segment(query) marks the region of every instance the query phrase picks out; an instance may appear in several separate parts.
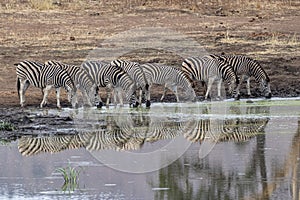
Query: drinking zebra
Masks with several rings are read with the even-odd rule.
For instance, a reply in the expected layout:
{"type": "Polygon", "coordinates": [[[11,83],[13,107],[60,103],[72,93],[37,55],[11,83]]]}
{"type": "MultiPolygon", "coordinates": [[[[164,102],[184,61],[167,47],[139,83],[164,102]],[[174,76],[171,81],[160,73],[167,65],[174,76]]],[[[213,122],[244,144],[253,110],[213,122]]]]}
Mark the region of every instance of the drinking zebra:
{"type": "Polygon", "coordinates": [[[158,64],[146,63],[147,64],[142,64],[141,67],[142,67],[149,85],[149,90],[147,99],[151,100],[150,99],[150,89],[153,84],[157,84],[164,85],[164,89],[163,94],[161,98],[162,101],[164,97],[166,92],[166,88],[168,88],[175,94],[177,102],[179,102],[179,99],[178,92],[177,88],[180,87],[184,90],[187,97],[191,98],[191,100],[194,100],[196,96],[193,88],[190,82],[185,76],[183,72],[170,66],[162,65],[158,64]]]}
{"type": "MultiPolygon", "coordinates": [[[[131,102],[135,101],[135,86],[134,82],[130,77],[123,69],[119,68],[116,67],[108,63],[100,61],[87,61],[83,63],[82,63],[81,67],[88,72],[88,73],[92,78],[96,85],[96,92],[98,95],[98,91],[100,87],[105,87],[107,92],[107,98],[106,105],[108,108],[109,104],[110,96],[113,88],[118,88],[116,87],[122,88],[125,92],[126,99],[130,102],[130,105],[134,103],[131,102]]],[[[119,95],[120,105],[123,106],[123,98],[121,97],[122,93],[119,93],[119,95]]],[[[99,107],[102,107],[103,105],[101,98],[99,96],[99,107]]],[[[116,99],[114,99],[115,101],[115,105],[116,103],[116,99]]]]}
{"type": "Polygon", "coordinates": [[[236,90],[238,86],[239,81],[231,66],[211,56],[204,56],[202,57],[190,57],[185,59],[182,64],[182,70],[191,80],[204,81],[207,85],[207,90],[205,96],[205,100],[207,100],[211,88],[214,81],[218,81],[218,98],[221,98],[221,85],[223,80],[229,83],[229,92],[237,98],[236,90]]]}
{"type": "MultiPolygon", "coordinates": [[[[17,84],[17,88],[21,107],[24,107],[25,101],[25,93],[31,83],[34,87],[42,88],[43,94],[43,99],[40,105],[41,109],[47,102],[47,98],[49,90],[53,87],[57,88],[62,87],[68,92],[69,101],[71,101],[73,107],[77,106],[74,97],[76,93],[76,88],[71,78],[66,71],[62,70],[59,66],[51,66],[43,64],[38,62],[26,60],[16,64],[17,84]]],[[[57,89],[56,99],[57,97],[57,108],[61,108],[59,97],[59,92],[57,89]]]]}
{"type": "MultiPolygon", "coordinates": [[[[127,72],[130,77],[132,78],[136,85],[136,87],[139,91],[139,98],[137,103],[141,106],[142,102],[142,95],[145,94],[146,98],[148,95],[149,85],[146,78],[142,68],[139,64],[135,62],[131,62],[123,60],[117,59],[118,60],[114,60],[110,63],[114,66],[122,68],[125,72],[127,72]]],[[[150,99],[146,99],[146,107],[150,107],[150,99]]]]}
{"type": "Polygon", "coordinates": [[[190,141],[195,142],[201,142],[207,139],[208,140],[216,143],[230,141],[239,142],[243,142],[249,140],[254,137],[258,135],[263,134],[266,126],[270,118],[248,119],[237,118],[229,119],[212,119],[206,118],[208,119],[199,119],[194,122],[190,129],[184,132],[184,137],[190,141]]]}
{"type": "Polygon", "coordinates": [[[237,75],[240,76],[240,81],[237,89],[238,95],[239,97],[240,95],[239,90],[241,86],[241,84],[245,79],[247,82],[247,95],[251,97],[250,86],[250,77],[254,77],[255,81],[259,83],[260,83],[260,90],[265,93],[265,97],[267,98],[271,98],[270,80],[266,72],[265,71],[258,62],[248,57],[240,55],[211,55],[211,56],[219,59],[229,64],[237,75]]]}
{"type": "MultiPolygon", "coordinates": [[[[96,87],[93,80],[87,72],[81,68],[77,66],[72,65],[68,65],[60,62],[51,60],[44,63],[47,65],[55,65],[60,67],[61,69],[66,71],[72,79],[77,89],[80,89],[84,97],[87,102],[87,105],[92,106],[92,103],[95,97],[95,91],[96,87]]],[[[77,95],[75,96],[76,102],[78,105],[77,95]]]]}

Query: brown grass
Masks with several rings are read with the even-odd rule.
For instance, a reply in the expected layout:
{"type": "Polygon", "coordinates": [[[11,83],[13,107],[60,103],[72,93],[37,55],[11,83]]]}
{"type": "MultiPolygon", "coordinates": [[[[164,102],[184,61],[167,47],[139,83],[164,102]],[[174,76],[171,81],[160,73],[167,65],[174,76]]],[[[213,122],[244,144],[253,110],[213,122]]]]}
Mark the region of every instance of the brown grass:
{"type": "Polygon", "coordinates": [[[179,9],[201,14],[211,13],[211,9],[213,9],[216,15],[230,15],[234,14],[237,15],[241,14],[243,15],[247,14],[271,12],[285,12],[298,11],[299,1],[295,0],[184,0],[186,1],[178,0],[124,0],[102,1],[76,0],[3,0],[0,4],[0,10],[32,9],[35,10],[44,10],[61,9],[66,10],[70,9],[74,10],[81,9],[87,9],[97,7],[119,12],[131,12],[132,10],[150,8],[160,8],[162,7],[172,9],[179,9]]]}

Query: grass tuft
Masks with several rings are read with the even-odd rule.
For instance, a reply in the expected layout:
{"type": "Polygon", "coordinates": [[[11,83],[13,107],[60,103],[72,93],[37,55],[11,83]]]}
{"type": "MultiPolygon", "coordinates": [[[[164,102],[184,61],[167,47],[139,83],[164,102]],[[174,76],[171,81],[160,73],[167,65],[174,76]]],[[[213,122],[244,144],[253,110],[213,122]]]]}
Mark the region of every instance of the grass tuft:
{"type": "Polygon", "coordinates": [[[39,10],[50,10],[54,8],[53,1],[51,0],[29,0],[29,1],[31,8],[39,10]]]}
{"type": "Polygon", "coordinates": [[[8,122],[2,121],[0,121],[0,130],[3,131],[14,131],[15,129],[14,125],[8,122]]]}
{"type": "Polygon", "coordinates": [[[70,164],[67,167],[63,168],[58,168],[56,171],[62,175],[64,180],[64,183],[61,189],[65,192],[66,191],[70,191],[68,192],[74,191],[77,187],[78,189],[78,184],[80,171],[75,168],[76,167],[71,167],[70,164]]]}

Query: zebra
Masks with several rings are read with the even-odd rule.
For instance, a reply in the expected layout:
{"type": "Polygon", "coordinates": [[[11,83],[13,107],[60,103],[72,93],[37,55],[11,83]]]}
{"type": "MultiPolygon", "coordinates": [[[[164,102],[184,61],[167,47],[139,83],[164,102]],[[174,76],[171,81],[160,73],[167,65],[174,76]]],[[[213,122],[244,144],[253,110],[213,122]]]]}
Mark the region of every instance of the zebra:
{"type": "MultiPolygon", "coordinates": [[[[43,94],[43,99],[40,105],[41,109],[47,102],[47,98],[49,90],[53,87],[57,88],[62,87],[68,92],[68,98],[71,102],[73,107],[76,107],[76,103],[74,97],[76,93],[76,88],[71,78],[66,71],[62,70],[59,66],[51,66],[40,63],[35,61],[30,61],[26,60],[19,63],[15,64],[16,68],[17,80],[17,89],[21,107],[24,107],[25,101],[25,93],[31,83],[34,87],[42,88],[43,94]]],[[[59,97],[59,90],[57,90],[56,99],[57,97],[57,108],[61,108],[59,97]]]]}
{"type": "MultiPolygon", "coordinates": [[[[45,62],[46,65],[56,65],[60,67],[68,73],[72,79],[76,87],[76,88],[80,89],[84,97],[87,101],[87,105],[90,106],[91,106],[96,94],[95,93],[96,86],[95,85],[93,80],[87,72],[80,67],[73,65],[69,65],[56,61],[50,60],[45,62]]],[[[76,103],[78,104],[77,96],[76,94],[75,100],[76,98],[76,103]]]]}
{"type": "Polygon", "coordinates": [[[184,132],[184,137],[188,140],[192,142],[201,142],[207,139],[208,140],[216,143],[223,142],[231,141],[238,142],[243,142],[248,140],[260,134],[264,134],[264,130],[270,118],[252,119],[243,119],[239,118],[229,119],[212,119],[206,118],[208,119],[203,119],[195,120],[190,129],[184,132]]]}
{"type": "MultiPolygon", "coordinates": [[[[91,76],[93,80],[96,85],[96,93],[98,93],[99,87],[105,87],[107,91],[107,98],[106,105],[108,108],[112,88],[121,87],[125,92],[126,99],[130,102],[130,106],[134,100],[135,102],[135,86],[134,82],[126,72],[120,68],[118,68],[108,63],[100,61],[87,61],[83,63],[82,63],[81,67],[91,76]]],[[[120,105],[123,106],[123,98],[121,97],[121,93],[119,93],[120,105]]],[[[98,106],[101,108],[103,105],[101,98],[99,97],[100,102],[98,106]]],[[[115,106],[116,104],[116,99],[115,101],[115,106]]]]}
{"type": "Polygon", "coordinates": [[[236,92],[239,82],[237,75],[234,72],[231,66],[213,57],[208,55],[209,56],[197,57],[189,57],[185,59],[182,64],[181,70],[192,80],[202,81],[207,83],[207,90],[205,96],[205,100],[207,100],[210,91],[213,83],[216,79],[218,82],[218,98],[221,98],[221,84],[224,79],[229,85],[229,92],[237,98],[236,92]]]}
{"type": "MultiPolygon", "coordinates": [[[[139,89],[139,98],[138,103],[141,107],[142,101],[142,94],[144,93],[147,98],[148,95],[149,85],[146,78],[142,68],[139,63],[135,62],[131,62],[123,60],[117,59],[118,60],[114,60],[110,63],[114,66],[122,68],[125,72],[127,72],[130,77],[134,80],[136,84],[136,88],[139,89]]],[[[150,107],[151,103],[150,104],[150,99],[146,99],[146,107],[150,107]]]]}
{"type": "Polygon", "coordinates": [[[78,149],[86,146],[86,143],[92,135],[88,133],[84,134],[79,133],[81,134],[64,135],[46,136],[42,137],[22,136],[18,141],[18,148],[20,153],[24,156],[30,156],[35,155],[41,153],[56,153],[69,149],[78,149]]]}
{"type": "Polygon", "coordinates": [[[258,62],[248,57],[241,55],[218,55],[212,54],[211,56],[215,58],[217,58],[229,64],[237,75],[240,76],[241,80],[237,88],[238,96],[240,96],[239,91],[242,82],[245,80],[247,81],[247,95],[251,97],[250,84],[250,77],[254,77],[255,81],[259,83],[260,83],[260,87],[261,91],[265,93],[265,97],[267,98],[271,98],[270,79],[265,71],[258,62]]]}
{"type": "Polygon", "coordinates": [[[191,83],[181,71],[177,69],[170,66],[157,64],[153,63],[145,63],[147,64],[142,64],[141,67],[142,67],[149,85],[149,90],[147,99],[150,99],[150,89],[152,85],[153,84],[157,84],[164,85],[164,89],[163,94],[161,98],[162,101],[164,97],[166,92],[166,88],[168,88],[175,94],[177,102],[179,102],[178,92],[177,87],[181,87],[185,92],[187,97],[190,97],[193,101],[196,97],[196,95],[194,90],[192,87],[191,83]]]}

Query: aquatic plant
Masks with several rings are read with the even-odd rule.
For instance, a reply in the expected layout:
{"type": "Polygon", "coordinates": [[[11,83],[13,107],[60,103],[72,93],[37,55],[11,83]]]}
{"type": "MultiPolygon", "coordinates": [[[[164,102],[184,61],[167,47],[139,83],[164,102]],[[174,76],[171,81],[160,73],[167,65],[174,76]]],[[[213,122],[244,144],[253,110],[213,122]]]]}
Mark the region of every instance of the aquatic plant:
{"type": "Polygon", "coordinates": [[[77,187],[78,189],[78,184],[80,171],[75,168],[77,167],[71,167],[70,163],[67,167],[61,168],[56,169],[56,171],[60,173],[63,176],[64,182],[63,186],[61,187],[62,191],[70,191],[68,192],[74,191],[77,187]]]}
{"type": "Polygon", "coordinates": [[[12,123],[4,121],[1,120],[0,123],[0,130],[3,131],[11,131],[15,130],[15,127],[12,123]]]}

